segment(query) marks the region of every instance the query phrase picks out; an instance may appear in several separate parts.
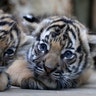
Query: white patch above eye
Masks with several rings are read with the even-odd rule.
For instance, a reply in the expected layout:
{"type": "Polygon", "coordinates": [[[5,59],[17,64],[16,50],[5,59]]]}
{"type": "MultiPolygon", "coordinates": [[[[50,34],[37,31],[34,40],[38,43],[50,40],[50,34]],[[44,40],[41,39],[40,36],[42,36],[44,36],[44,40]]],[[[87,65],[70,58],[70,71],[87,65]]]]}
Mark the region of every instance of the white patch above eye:
{"type": "Polygon", "coordinates": [[[31,47],[28,52],[28,59],[31,57],[32,47],[31,47]]]}
{"type": "Polygon", "coordinates": [[[53,20],[47,18],[47,19],[44,20],[41,22],[41,25],[43,25],[43,28],[45,29],[44,31],[41,33],[41,38],[40,39],[44,39],[46,35],[49,35],[50,34],[50,31],[46,31],[46,29],[48,28],[48,25],[51,23],[52,23],[53,20]],[[46,27],[47,27],[47,28],[46,27]]]}
{"type": "Polygon", "coordinates": [[[46,35],[49,35],[50,33],[50,31],[47,31],[45,29],[41,35],[40,39],[45,39],[46,35]]]}

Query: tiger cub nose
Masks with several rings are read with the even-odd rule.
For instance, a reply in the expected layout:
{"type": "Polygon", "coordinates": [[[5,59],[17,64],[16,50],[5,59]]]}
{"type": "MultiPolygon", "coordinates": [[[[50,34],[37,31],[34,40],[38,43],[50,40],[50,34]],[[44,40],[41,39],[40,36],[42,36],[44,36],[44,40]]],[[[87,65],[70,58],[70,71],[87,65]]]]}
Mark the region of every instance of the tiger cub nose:
{"type": "Polygon", "coordinates": [[[44,68],[47,73],[51,73],[53,70],[53,68],[50,68],[44,65],[44,68]]]}

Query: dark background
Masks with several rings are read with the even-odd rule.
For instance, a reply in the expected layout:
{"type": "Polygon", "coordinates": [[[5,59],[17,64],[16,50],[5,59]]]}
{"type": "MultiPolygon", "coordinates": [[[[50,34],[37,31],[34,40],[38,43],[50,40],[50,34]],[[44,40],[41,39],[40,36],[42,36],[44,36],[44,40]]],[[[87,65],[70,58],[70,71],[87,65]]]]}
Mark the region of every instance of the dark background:
{"type": "Polygon", "coordinates": [[[32,13],[36,15],[42,15],[42,16],[46,14],[49,15],[55,14],[66,15],[70,17],[73,17],[77,19],[89,28],[90,30],[95,32],[96,30],[96,0],[0,0],[0,9],[2,9],[6,12],[14,14],[14,13],[19,15],[22,16],[29,13],[32,13]]]}

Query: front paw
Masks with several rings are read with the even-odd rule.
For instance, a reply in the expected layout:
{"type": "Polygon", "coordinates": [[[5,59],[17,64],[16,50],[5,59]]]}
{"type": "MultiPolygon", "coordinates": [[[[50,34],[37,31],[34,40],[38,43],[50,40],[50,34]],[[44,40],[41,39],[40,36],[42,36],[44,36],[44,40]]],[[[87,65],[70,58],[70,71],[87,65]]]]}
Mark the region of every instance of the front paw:
{"type": "Polygon", "coordinates": [[[26,89],[45,89],[44,85],[39,81],[33,78],[34,77],[28,77],[30,78],[26,78],[21,81],[21,88],[26,89]]]}
{"type": "Polygon", "coordinates": [[[11,83],[10,76],[6,73],[5,72],[0,70],[0,91],[4,91],[10,88],[11,87],[11,83]]]}

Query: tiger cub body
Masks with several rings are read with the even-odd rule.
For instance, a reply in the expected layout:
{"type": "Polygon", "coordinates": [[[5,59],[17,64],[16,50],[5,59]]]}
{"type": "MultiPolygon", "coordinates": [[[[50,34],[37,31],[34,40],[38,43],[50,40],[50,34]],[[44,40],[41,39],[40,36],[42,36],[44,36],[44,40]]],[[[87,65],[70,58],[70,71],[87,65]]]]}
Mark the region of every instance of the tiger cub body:
{"type": "Polygon", "coordinates": [[[74,88],[78,87],[87,82],[87,81],[90,76],[91,71],[91,67],[93,64],[94,63],[93,60],[90,50],[89,41],[92,43],[91,37],[88,37],[88,31],[86,27],[76,20],[73,20],[64,16],[62,17],[56,16],[52,16],[54,17],[50,17],[43,20],[38,24],[35,31],[33,31],[32,35],[37,38],[33,45],[28,51],[26,55],[28,64],[28,67],[31,72],[32,76],[30,77],[28,77],[22,80],[21,84],[21,88],[38,89],[57,89],[74,88]],[[87,39],[91,38],[90,39],[90,40],[87,39]]]}
{"type": "MultiPolygon", "coordinates": [[[[25,67],[25,76],[27,73],[27,76],[29,71],[27,72],[26,73],[27,67],[24,66],[27,66],[23,64],[24,60],[25,60],[25,56],[26,52],[25,50],[28,50],[28,47],[31,46],[31,42],[29,42],[33,40],[33,38],[29,36],[28,36],[24,33],[28,32],[24,29],[26,29],[25,26],[22,25],[20,21],[17,17],[10,14],[4,13],[1,9],[0,12],[0,91],[3,91],[7,89],[12,85],[10,84],[14,85],[13,81],[17,78],[21,79],[20,78],[20,77],[23,78],[23,77],[24,76],[19,74],[23,72],[22,71],[25,67]],[[14,74],[14,77],[11,75],[14,74]],[[18,72],[18,73],[15,72],[19,71],[18,72]],[[12,72],[11,70],[12,67],[12,72]]],[[[17,83],[15,84],[18,85],[17,83]]],[[[16,81],[18,82],[20,81],[16,81]]]]}

